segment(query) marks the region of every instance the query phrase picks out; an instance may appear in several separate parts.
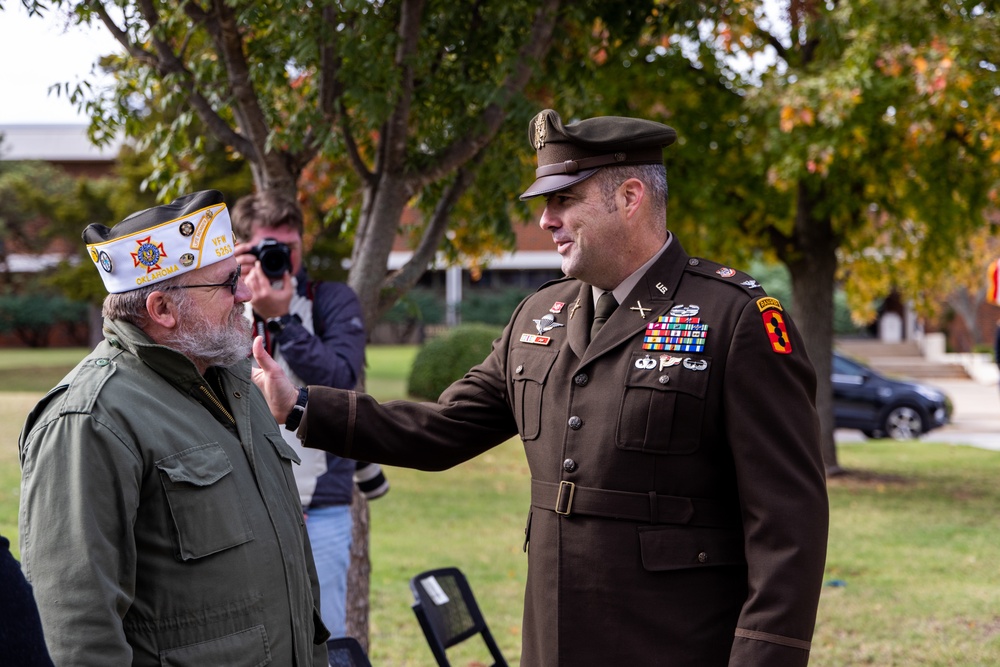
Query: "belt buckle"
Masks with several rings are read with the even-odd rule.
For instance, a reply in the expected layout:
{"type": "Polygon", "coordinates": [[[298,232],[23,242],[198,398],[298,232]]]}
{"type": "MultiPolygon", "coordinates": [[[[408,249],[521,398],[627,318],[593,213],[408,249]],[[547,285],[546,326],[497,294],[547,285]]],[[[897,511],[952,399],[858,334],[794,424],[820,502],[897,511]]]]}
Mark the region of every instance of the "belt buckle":
{"type": "Polygon", "coordinates": [[[561,481],[559,487],[558,493],[554,510],[556,514],[567,516],[571,514],[574,495],[575,493],[575,484],[567,481],[561,481]],[[568,493],[566,492],[568,488],[568,493]]]}

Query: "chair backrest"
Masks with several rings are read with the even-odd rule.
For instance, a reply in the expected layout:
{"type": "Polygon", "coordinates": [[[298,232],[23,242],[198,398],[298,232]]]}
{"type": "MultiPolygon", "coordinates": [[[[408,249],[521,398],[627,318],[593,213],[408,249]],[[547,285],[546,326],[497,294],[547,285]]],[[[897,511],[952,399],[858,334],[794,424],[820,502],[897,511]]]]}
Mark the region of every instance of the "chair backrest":
{"type": "Polygon", "coordinates": [[[341,637],[328,640],[327,644],[329,655],[329,663],[330,667],[371,667],[371,663],[359,642],[354,637],[341,637]]]}
{"type": "Polygon", "coordinates": [[[488,628],[466,578],[458,568],[448,567],[424,572],[410,579],[410,587],[414,597],[413,610],[418,619],[439,667],[450,667],[445,650],[477,634],[481,635],[495,662],[493,667],[508,667],[506,662],[488,628]]]}

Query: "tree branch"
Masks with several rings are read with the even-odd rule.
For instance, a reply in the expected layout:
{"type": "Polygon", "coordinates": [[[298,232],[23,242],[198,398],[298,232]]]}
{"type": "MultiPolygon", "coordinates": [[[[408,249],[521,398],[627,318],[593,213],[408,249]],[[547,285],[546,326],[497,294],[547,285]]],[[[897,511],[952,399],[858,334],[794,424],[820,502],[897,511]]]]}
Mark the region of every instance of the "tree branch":
{"type": "Polygon", "coordinates": [[[561,0],[543,0],[536,12],[532,30],[520,50],[516,62],[500,87],[497,99],[485,107],[476,122],[472,124],[473,130],[455,139],[441,154],[436,162],[419,173],[408,174],[409,179],[415,191],[455,170],[481,151],[496,135],[506,118],[509,101],[524,89],[530,79],[534,65],[548,52],[561,0]]]}
{"type": "Polygon", "coordinates": [[[138,44],[130,40],[127,32],[119,27],[108,14],[102,2],[89,2],[88,4],[92,10],[96,12],[104,25],[111,34],[125,49],[127,53],[138,61],[146,65],[155,69],[157,65],[157,58],[154,54],[144,49],[138,44]]]}
{"type": "MultiPolygon", "coordinates": [[[[405,162],[409,120],[414,90],[414,74],[412,60],[418,49],[421,16],[425,5],[425,0],[403,0],[398,31],[400,40],[395,57],[395,65],[401,74],[395,108],[386,123],[385,133],[382,139],[385,149],[385,161],[380,168],[389,173],[402,173],[405,162]]],[[[412,187],[410,195],[416,190],[412,187]]]]}
{"type": "MultiPolygon", "coordinates": [[[[194,22],[203,24],[212,38],[223,63],[234,102],[233,110],[239,125],[249,141],[244,140],[244,146],[250,150],[240,150],[255,162],[262,163],[265,158],[264,149],[269,131],[252,85],[243,51],[243,42],[231,8],[223,1],[212,0],[211,11],[207,12],[190,0],[183,4],[184,11],[194,22]]],[[[233,133],[231,128],[211,109],[210,115],[225,127],[226,133],[233,133]]],[[[210,125],[210,130],[216,131],[215,127],[210,125]]]]}
{"type": "Polygon", "coordinates": [[[186,93],[189,102],[199,115],[210,131],[223,142],[248,155],[252,147],[245,138],[235,132],[216,114],[208,100],[196,89],[191,73],[166,42],[156,36],[155,28],[159,21],[158,14],[151,0],[140,0],[137,5],[141,14],[145,19],[149,27],[151,41],[157,57],[149,64],[163,76],[178,75],[179,83],[186,93]]]}
{"type": "Polygon", "coordinates": [[[384,287],[389,289],[389,293],[405,292],[412,288],[425,272],[446,233],[451,213],[456,203],[474,181],[475,169],[483,157],[484,151],[478,154],[470,163],[458,169],[455,178],[442,194],[437,203],[419,244],[409,261],[399,270],[385,279],[384,287]]]}

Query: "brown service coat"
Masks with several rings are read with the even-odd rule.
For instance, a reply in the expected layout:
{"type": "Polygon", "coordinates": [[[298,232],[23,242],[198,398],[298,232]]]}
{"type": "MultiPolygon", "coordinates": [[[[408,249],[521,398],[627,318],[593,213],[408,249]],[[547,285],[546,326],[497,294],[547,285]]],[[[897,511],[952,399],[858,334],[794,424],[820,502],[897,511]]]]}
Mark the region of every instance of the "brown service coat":
{"type": "Polygon", "coordinates": [[[765,307],[764,291],[747,277],[703,260],[689,259],[675,238],[587,347],[593,308],[590,286],[571,279],[548,283],[520,305],[488,358],[445,392],[436,404],[397,401],[380,406],[366,395],[312,386],[305,421],[306,444],[352,458],[430,470],[450,467],[501,443],[516,431],[523,439],[532,477],[532,506],[527,531],[530,540],[521,665],[538,667],[596,665],[693,667],[807,665],[824,565],[828,523],[828,506],[814,405],[815,375],[800,337],[784,311],[765,307]],[[679,305],[696,305],[708,333],[703,354],[643,350],[645,325],[679,305]],[[778,354],[772,348],[763,315],[783,314],[792,352],[778,354]],[[540,333],[535,323],[551,313],[560,325],[540,333]],[[548,344],[522,342],[523,334],[550,337],[548,344]]]}

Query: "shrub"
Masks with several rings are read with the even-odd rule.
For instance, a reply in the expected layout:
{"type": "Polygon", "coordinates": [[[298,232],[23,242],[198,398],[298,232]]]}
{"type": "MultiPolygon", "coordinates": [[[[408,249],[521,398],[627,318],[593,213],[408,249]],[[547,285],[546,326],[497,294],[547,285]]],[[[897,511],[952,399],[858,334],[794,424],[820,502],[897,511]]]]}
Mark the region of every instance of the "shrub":
{"type": "Polygon", "coordinates": [[[525,297],[534,290],[507,289],[498,293],[493,291],[488,292],[473,290],[466,291],[461,306],[461,317],[463,322],[468,323],[475,322],[502,326],[506,325],[515,309],[525,297]]]}
{"type": "Polygon", "coordinates": [[[55,296],[38,293],[26,293],[14,295],[0,295],[0,333],[13,333],[25,344],[31,347],[43,347],[52,328],[59,324],[71,324],[79,322],[86,322],[87,308],[85,303],[69,300],[61,296],[55,296]]]}
{"type": "Polygon", "coordinates": [[[446,334],[430,340],[423,345],[414,360],[409,377],[407,391],[411,396],[427,400],[436,400],[449,385],[466,374],[469,369],[483,361],[491,351],[492,343],[501,334],[502,328],[479,324],[468,324],[453,328],[446,334]]]}

